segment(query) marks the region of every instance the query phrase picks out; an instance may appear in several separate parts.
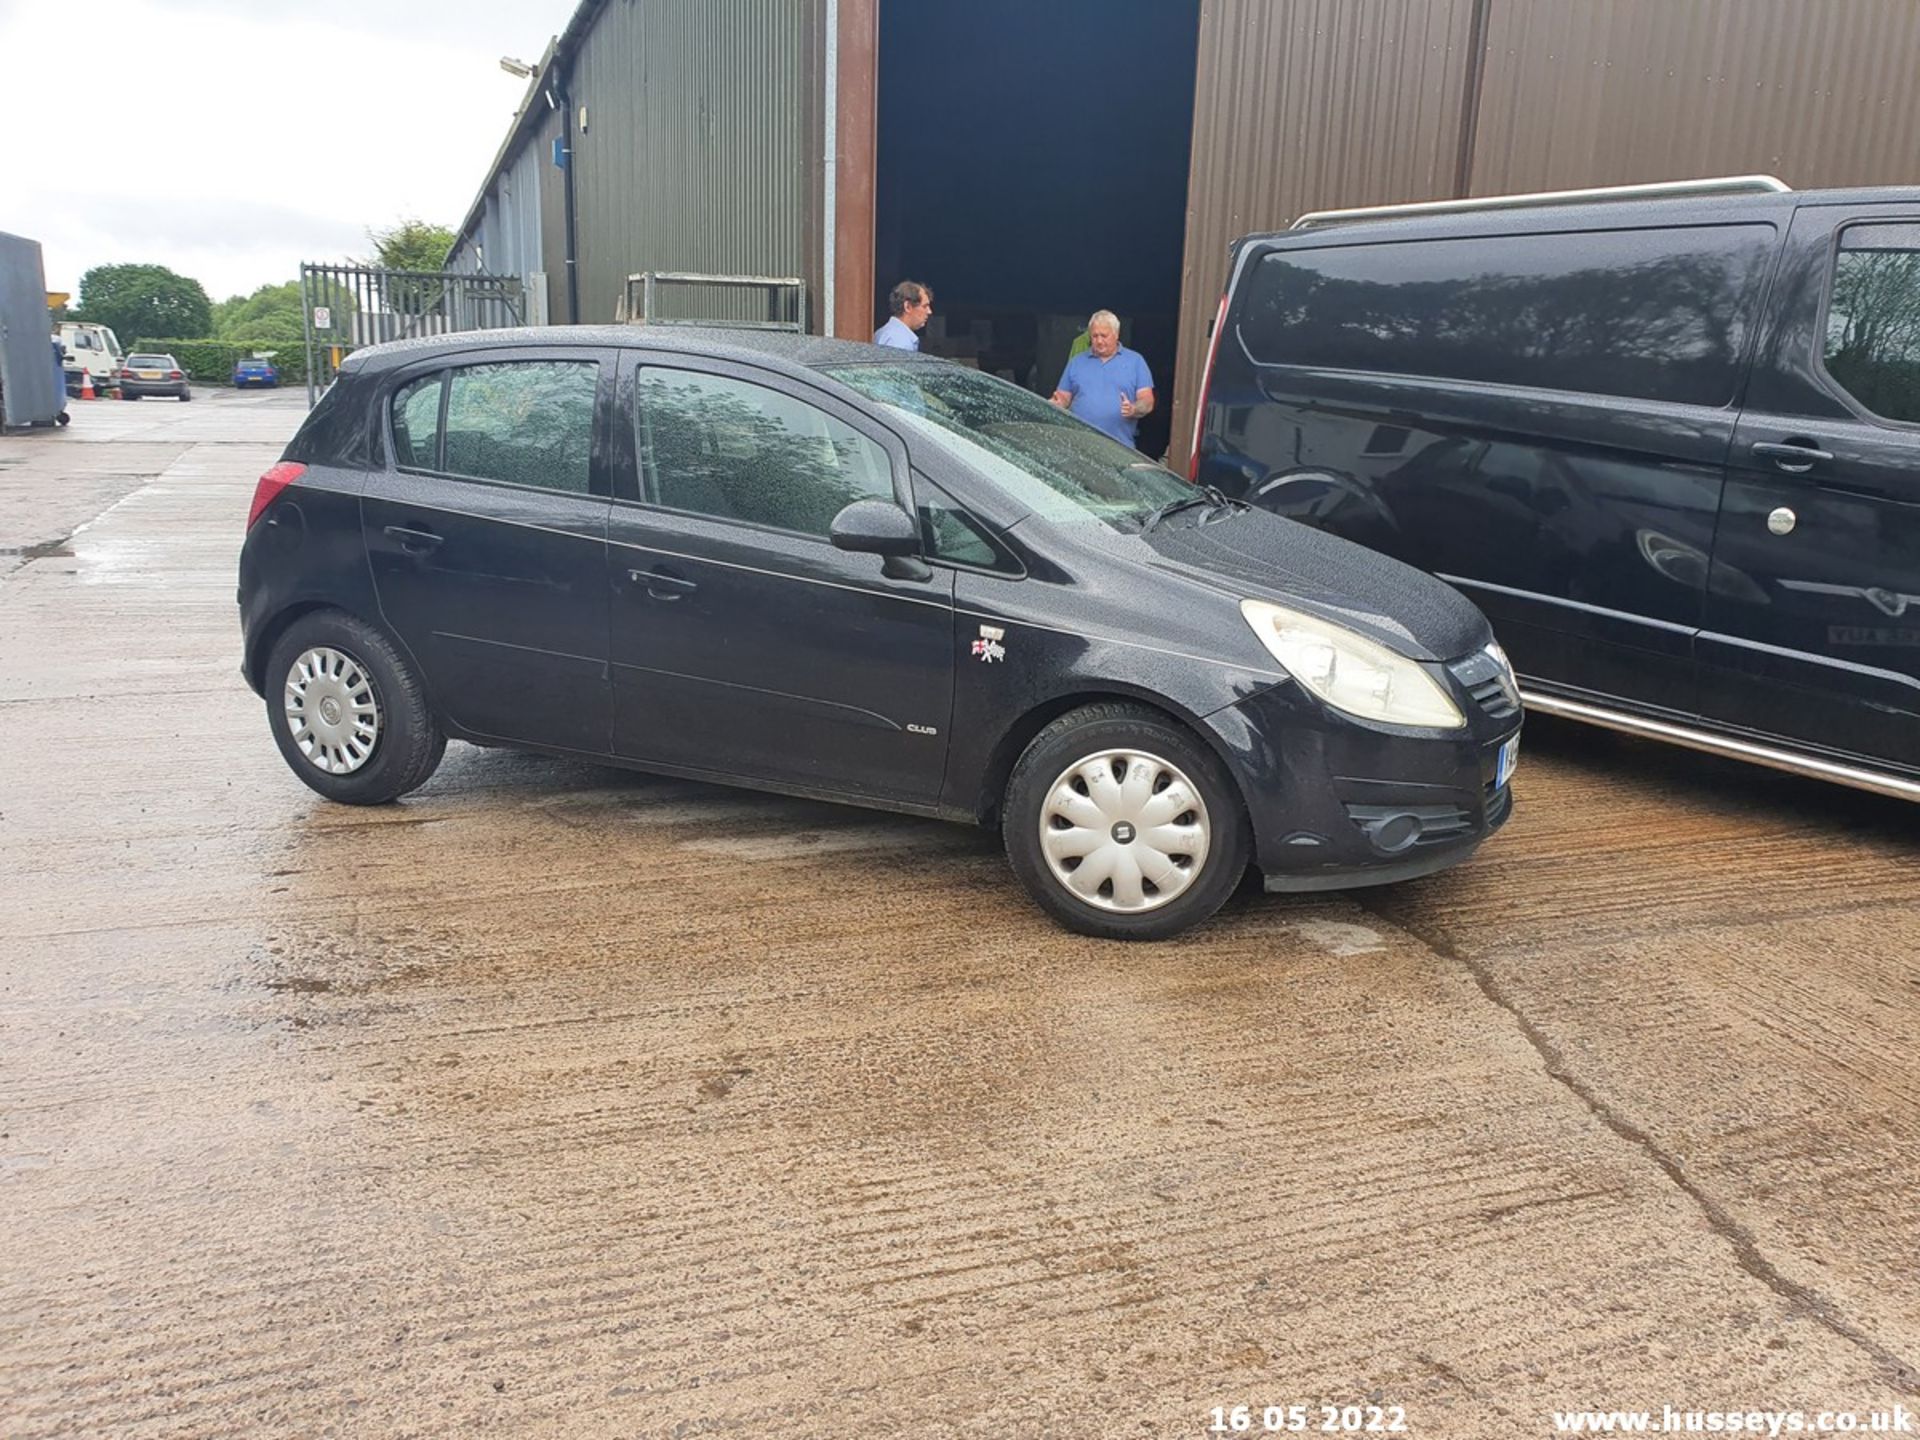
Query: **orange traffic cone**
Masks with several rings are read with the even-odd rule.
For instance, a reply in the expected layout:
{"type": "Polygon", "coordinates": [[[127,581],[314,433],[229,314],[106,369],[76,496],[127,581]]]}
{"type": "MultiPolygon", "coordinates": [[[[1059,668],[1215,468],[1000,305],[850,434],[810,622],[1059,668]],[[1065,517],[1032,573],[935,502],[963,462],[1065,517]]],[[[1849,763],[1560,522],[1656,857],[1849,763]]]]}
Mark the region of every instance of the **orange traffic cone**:
{"type": "Polygon", "coordinates": [[[83,379],[82,388],[79,398],[83,400],[92,400],[96,398],[91,382],[90,372],[83,370],[83,379]]]}

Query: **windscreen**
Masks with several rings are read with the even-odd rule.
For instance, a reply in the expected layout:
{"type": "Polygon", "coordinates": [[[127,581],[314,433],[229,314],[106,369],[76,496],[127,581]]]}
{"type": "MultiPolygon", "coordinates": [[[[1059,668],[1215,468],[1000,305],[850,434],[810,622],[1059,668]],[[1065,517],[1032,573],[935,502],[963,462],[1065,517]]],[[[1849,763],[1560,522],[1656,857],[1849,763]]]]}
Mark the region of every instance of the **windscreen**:
{"type": "Polygon", "coordinates": [[[920,364],[905,366],[865,364],[824,368],[825,372],[888,410],[888,418],[932,439],[1033,512],[1055,523],[1099,522],[1130,531],[1158,507],[1195,493],[1185,481],[1039,397],[1006,382],[965,368],[920,364]]]}

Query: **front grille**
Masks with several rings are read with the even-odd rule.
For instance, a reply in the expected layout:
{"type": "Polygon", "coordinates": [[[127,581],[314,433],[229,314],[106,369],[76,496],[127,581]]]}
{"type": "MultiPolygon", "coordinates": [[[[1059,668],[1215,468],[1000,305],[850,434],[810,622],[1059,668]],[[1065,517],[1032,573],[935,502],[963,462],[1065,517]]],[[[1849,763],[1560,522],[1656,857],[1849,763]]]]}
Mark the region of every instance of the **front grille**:
{"type": "Polygon", "coordinates": [[[1513,801],[1512,786],[1510,783],[1496,789],[1490,785],[1487,789],[1485,805],[1486,824],[1489,831],[1503,822],[1511,809],[1513,801]]]}
{"type": "Polygon", "coordinates": [[[1448,666],[1450,671],[1468,691],[1476,704],[1487,717],[1498,720],[1509,718],[1519,712],[1518,695],[1511,687],[1504,670],[1494,658],[1483,650],[1448,666]]]}

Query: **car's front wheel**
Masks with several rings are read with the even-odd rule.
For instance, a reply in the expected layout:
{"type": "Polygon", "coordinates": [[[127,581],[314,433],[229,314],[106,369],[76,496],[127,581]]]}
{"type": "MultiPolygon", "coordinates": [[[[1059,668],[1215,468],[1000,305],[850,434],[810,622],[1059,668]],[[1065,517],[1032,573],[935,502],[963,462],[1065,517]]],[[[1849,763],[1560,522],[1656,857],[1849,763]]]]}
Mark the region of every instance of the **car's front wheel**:
{"type": "Polygon", "coordinates": [[[274,645],[267,664],[266,704],[275,739],[288,765],[303,782],[327,798],[346,804],[384,804],[420,786],[430,777],[444,753],[446,739],[434,721],[418,676],[385,635],[369,624],[339,611],[321,611],[299,618],[274,645]]]}
{"type": "Polygon", "coordinates": [[[1166,939],[1212,916],[1247,869],[1250,841],[1243,804],[1222,764],[1197,736],[1166,716],[1143,706],[1114,702],[1087,706],[1054,720],[1031,741],[1009,778],[1002,814],[1003,840],[1012,866],[1039,905],[1069,929],[1103,938],[1146,940],[1166,939]]]}

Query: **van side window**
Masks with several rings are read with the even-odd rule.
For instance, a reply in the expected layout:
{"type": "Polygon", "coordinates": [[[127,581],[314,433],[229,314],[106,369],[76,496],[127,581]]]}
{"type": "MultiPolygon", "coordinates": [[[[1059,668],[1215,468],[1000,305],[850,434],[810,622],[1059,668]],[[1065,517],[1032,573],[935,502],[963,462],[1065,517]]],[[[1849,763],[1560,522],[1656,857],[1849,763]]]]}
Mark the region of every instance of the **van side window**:
{"type": "Polygon", "coordinates": [[[836,514],[852,501],[870,498],[895,500],[890,461],[880,446],[828,414],[781,391],[717,375],[649,366],[640,372],[636,433],[647,500],[667,508],[825,537],[836,514]]]}
{"type": "Polygon", "coordinates": [[[490,362],[455,369],[449,373],[442,468],[450,474],[540,487],[580,495],[589,493],[594,410],[599,368],[595,362],[566,360],[490,362]]]}
{"type": "Polygon", "coordinates": [[[1920,224],[1852,225],[1843,231],[1834,270],[1826,324],[1824,359],[1828,374],[1868,411],[1888,419],[1920,423],[1920,224]]]}
{"type": "Polygon", "coordinates": [[[1240,340],[1255,363],[1342,369],[1720,406],[1733,400],[1764,276],[1776,247],[1772,225],[1749,224],[1324,245],[1271,251],[1255,265],[1236,327],[1240,340]]]}

